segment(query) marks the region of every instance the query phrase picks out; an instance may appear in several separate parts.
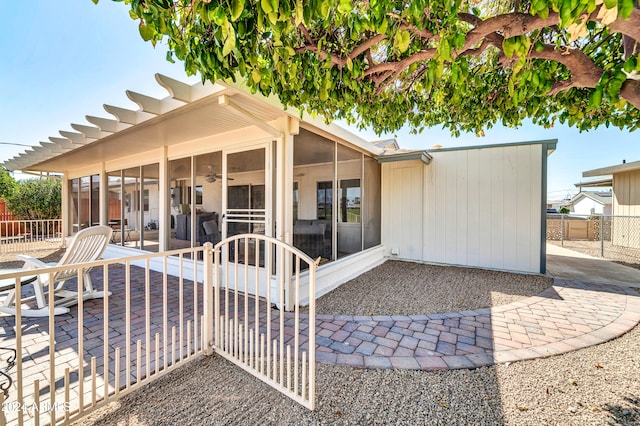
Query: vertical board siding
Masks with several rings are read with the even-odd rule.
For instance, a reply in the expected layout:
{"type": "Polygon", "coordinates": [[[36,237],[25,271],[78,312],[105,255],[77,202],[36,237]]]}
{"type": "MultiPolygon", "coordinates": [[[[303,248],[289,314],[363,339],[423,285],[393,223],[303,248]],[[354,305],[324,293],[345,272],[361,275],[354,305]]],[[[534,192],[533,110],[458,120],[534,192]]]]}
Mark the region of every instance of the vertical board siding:
{"type": "Polygon", "coordinates": [[[422,213],[423,199],[422,181],[423,177],[423,168],[421,162],[408,162],[406,163],[391,163],[383,164],[383,244],[385,245],[386,255],[390,255],[391,248],[400,248],[399,258],[410,260],[421,260],[422,254],[423,226],[424,222],[422,213]]]}
{"type": "Polygon", "coordinates": [[[612,225],[612,244],[617,245],[638,248],[640,248],[640,236],[633,229],[631,225],[631,220],[624,218],[629,217],[640,216],[640,171],[630,171],[632,172],[615,173],[613,181],[613,212],[614,217],[612,225]]]}
{"type": "Polygon", "coordinates": [[[518,145],[511,147],[501,147],[451,151],[433,152],[433,162],[426,168],[433,168],[436,178],[432,185],[424,189],[428,193],[434,193],[435,203],[426,207],[427,220],[433,221],[438,236],[435,240],[426,238],[425,245],[435,243],[434,249],[425,249],[424,261],[438,262],[512,270],[538,272],[540,264],[540,238],[542,179],[541,172],[542,160],[541,145],[518,145]],[[446,247],[446,256],[438,255],[438,247],[446,247]]]}

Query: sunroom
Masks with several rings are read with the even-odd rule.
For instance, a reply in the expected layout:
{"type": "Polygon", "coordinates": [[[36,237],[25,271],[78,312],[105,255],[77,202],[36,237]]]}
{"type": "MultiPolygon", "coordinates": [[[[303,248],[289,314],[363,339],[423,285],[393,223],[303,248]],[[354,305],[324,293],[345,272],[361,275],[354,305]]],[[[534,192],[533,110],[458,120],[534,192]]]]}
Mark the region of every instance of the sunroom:
{"type": "MultiPolygon", "coordinates": [[[[218,83],[193,86],[156,74],[157,82],[169,92],[169,97],[160,100],[127,90],[127,96],[140,107],[135,111],[108,105],[104,107],[115,119],[87,116],[88,125],[72,124],[73,131],[64,131],[42,144],[43,150],[26,153],[8,162],[13,169],[63,173],[63,234],[70,237],[81,229],[98,224],[107,224],[114,230],[112,243],[106,255],[115,257],[134,255],[140,251],[153,252],[200,246],[208,242],[214,244],[230,236],[249,233],[270,236],[298,247],[319,263],[316,297],[383,261],[381,242],[381,172],[377,157],[381,149],[338,127],[313,118],[301,118],[297,111],[285,111],[277,101],[250,94],[241,86],[218,83]]],[[[255,247],[243,247],[238,254],[248,253],[252,260],[255,247]]]]}

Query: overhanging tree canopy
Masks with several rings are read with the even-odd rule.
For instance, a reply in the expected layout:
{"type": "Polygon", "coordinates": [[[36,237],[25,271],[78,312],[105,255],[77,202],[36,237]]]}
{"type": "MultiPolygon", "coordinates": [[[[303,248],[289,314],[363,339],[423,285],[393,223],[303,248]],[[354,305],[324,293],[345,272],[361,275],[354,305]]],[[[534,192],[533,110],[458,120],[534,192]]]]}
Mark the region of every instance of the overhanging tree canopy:
{"type": "Polygon", "coordinates": [[[267,95],[275,92],[284,104],[323,115],[329,119],[344,118],[380,132],[394,131],[407,124],[416,130],[440,124],[457,134],[465,130],[479,133],[497,123],[518,127],[526,117],[548,128],[557,120],[585,130],[604,124],[632,130],[640,127],[640,62],[636,40],[640,40],[640,12],[634,0],[431,0],[400,1],[372,0],[126,0],[132,18],[138,21],[141,37],[154,44],[165,39],[169,47],[168,60],[181,59],[189,75],[200,72],[204,80],[244,78],[251,89],[267,95]]]}

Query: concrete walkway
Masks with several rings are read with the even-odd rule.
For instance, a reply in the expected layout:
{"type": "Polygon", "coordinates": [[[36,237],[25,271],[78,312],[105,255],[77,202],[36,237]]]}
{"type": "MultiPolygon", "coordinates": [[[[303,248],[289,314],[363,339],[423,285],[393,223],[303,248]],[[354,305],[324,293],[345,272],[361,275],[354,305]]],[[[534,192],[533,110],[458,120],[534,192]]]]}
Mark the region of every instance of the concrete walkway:
{"type": "Polygon", "coordinates": [[[317,315],[316,358],[318,362],[365,368],[396,368],[428,370],[470,368],[560,354],[605,342],[623,334],[640,322],[640,293],[628,286],[640,284],[640,271],[595,258],[591,258],[563,249],[550,254],[549,271],[554,277],[554,285],[539,295],[508,305],[472,311],[416,316],[343,316],[317,315]]]}
{"type": "Polygon", "coordinates": [[[600,258],[598,258],[574,251],[551,244],[547,244],[547,275],[554,277],[580,281],[610,284],[627,286],[636,288],[640,288],[640,270],[622,265],[600,258]]]}

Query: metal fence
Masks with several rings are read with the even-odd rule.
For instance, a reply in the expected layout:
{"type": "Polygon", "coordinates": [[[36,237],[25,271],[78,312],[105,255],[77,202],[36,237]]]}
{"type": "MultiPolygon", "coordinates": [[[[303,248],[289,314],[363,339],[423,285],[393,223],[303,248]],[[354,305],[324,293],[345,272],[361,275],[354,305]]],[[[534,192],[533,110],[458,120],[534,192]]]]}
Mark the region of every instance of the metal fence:
{"type": "Polygon", "coordinates": [[[580,215],[548,214],[546,237],[548,242],[593,256],[601,257],[618,262],[634,265],[640,265],[640,216],[580,215]]]}
{"type": "Polygon", "coordinates": [[[171,371],[195,356],[217,353],[306,407],[313,409],[315,396],[315,332],[314,297],[310,298],[309,314],[300,314],[300,300],[305,293],[315,294],[315,264],[299,250],[269,237],[250,235],[240,235],[220,242],[215,248],[209,243],[201,247],[72,265],[0,273],[0,293],[10,291],[3,304],[14,301],[16,315],[0,315],[0,425],[47,424],[69,423],[171,371]],[[90,280],[103,294],[103,299],[86,299],[79,297],[68,313],[55,312],[54,293],[48,292],[48,316],[29,318],[27,301],[33,294],[34,277],[48,276],[50,281],[58,270],[77,270],[76,278],[67,281],[62,289],[83,294],[84,271],[91,267],[90,280]]]}
{"type": "Polygon", "coordinates": [[[62,238],[62,219],[47,219],[45,220],[8,220],[0,221],[0,253],[19,253],[36,250],[47,249],[52,249],[64,247],[64,238],[62,238]]]}

